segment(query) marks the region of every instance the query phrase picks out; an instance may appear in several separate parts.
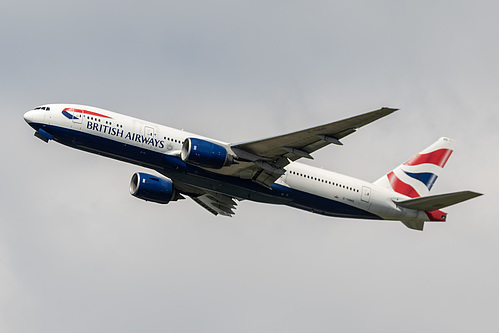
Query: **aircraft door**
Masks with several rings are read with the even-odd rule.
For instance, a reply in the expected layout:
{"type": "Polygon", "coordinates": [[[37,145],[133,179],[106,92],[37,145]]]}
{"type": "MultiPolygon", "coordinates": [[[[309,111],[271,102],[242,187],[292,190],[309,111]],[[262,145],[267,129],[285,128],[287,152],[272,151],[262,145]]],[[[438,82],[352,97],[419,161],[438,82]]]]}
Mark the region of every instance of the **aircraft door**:
{"type": "Polygon", "coordinates": [[[74,109],[71,109],[70,113],[72,116],[72,127],[77,129],[81,129],[81,125],[83,121],[83,113],[81,112],[82,111],[78,112],[74,109]]]}
{"type": "Polygon", "coordinates": [[[363,186],[362,190],[362,194],[361,199],[363,202],[368,203],[370,202],[371,194],[371,189],[369,187],[363,186]]]}
{"type": "Polygon", "coordinates": [[[154,138],[154,129],[151,127],[145,126],[144,130],[144,134],[146,138],[154,138]]]}
{"type": "Polygon", "coordinates": [[[153,139],[154,137],[154,128],[147,126],[145,126],[144,129],[144,135],[149,141],[149,139],[153,139]]]}
{"type": "Polygon", "coordinates": [[[154,141],[155,137],[155,130],[153,127],[145,126],[144,129],[144,136],[145,140],[143,140],[143,145],[146,146],[151,147],[155,147],[154,141]]]}
{"type": "Polygon", "coordinates": [[[366,186],[363,186],[361,192],[360,202],[359,207],[363,209],[369,209],[372,200],[371,199],[372,194],[371,193],[371,188],[366,186]]]}

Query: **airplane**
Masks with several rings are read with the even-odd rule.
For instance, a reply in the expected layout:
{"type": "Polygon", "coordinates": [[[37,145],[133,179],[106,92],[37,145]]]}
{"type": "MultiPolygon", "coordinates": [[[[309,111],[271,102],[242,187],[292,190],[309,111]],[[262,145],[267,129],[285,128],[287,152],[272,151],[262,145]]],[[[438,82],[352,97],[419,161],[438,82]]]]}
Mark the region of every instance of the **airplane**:
{"type": "Polygon", "coordinates": [[[137,172],[132,175],[129,189],[131,194],[137,198],[156,203],[164,204],[188,197],[214,215],[232,216],[239,200],[247,200],[264,203],[285,205],[323,215],[344,218],[400,221],[410,229],[423,230],[424,223],[430,221],[445,221],[447,214],[440,209],[483,195],[472,191],[462,191],[444,194],[428,195],[431,189],[455,148],[456,141],[443,137],[413,157],[372,183],[330,171],[297,162],[301,158],[313,159],[312,153],[328,145],[344,145],[340,140],[368,124],[399,110],[386,107],[338,121],[286,134],[258,140],[238,143],[228,143],[124,115],[95,107],[73,104],[45,104],[24,113],[24,119],[35,131],[34,135],[46,143],[51,140],[67,146],[154,170],[160,175],[137,172]]]}

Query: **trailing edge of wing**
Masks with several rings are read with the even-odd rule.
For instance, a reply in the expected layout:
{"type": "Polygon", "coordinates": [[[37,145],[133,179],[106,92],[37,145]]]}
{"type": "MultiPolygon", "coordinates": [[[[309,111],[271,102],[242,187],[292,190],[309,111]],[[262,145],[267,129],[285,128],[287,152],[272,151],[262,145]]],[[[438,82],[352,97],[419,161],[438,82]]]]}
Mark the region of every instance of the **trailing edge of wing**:
{"type": "Polygon", "coordinates": [[[242,200],[240,199],[236,199],[230,196],[211,191],[201,188],[196,187],[182,182],[175,182],[175,186],[179,192],[190,197],[194,201],[214,215],[232,216],[237,205],[237,202],[234,200],[242,200]]]}
{"type": "Polygon", "coordinates": [[[462,191],[458,192],[436,195],[422,197],[401,201],[395,201],[396,204],[402,207],[418,210],[431,211],[438,210],[442,208],[446,207],[471,199],[482,195],[482,194],[470,191],[462,191]]]}
{"type": "Polygon", "coordinates": [[[218,214],[231,217],[234,213],[234,209],[236,208],[237,204],[231,197],[224,195],[211,192],[198,196],[193,196],[191,197],[194,201],[207,210],[213,214],[218,216],[218,214]]]}

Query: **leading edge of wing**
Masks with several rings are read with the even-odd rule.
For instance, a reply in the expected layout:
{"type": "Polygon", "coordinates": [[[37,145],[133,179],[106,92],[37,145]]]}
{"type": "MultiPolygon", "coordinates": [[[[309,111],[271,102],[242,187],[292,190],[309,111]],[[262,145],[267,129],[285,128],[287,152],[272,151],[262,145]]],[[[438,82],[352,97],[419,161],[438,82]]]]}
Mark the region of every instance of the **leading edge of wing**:
{"type": "Polygon", "coordinates": [[[294,149],[299,153],[291,160],[295,160],[301,157],[305,157],[312,152],[317,150],[331,143],[341,144],[340,139],[354,132],[359,128],[399,110],[395,108],[382,107],[383,108],[341,120],[326,124],[302,130],[286,134],[258,140],[231,145],[231,148],[244,151],[258,156],[271,159],[277,156],[290,155],[294,155],[289,151],[294,149]]]}

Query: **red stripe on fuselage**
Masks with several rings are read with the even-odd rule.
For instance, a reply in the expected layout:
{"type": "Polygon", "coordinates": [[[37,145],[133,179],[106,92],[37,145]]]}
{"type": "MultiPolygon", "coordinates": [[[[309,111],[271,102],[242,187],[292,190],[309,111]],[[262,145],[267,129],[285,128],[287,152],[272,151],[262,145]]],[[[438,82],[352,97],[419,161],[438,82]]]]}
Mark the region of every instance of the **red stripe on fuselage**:
{"type": "Polygon", "coordinates": [[[409,165],[411,166],[423,164],[433,164],[443,168],[454,150],[446,149],[440,149],[429,153],[423,154],[419,154],[404,163],[404,165],[409,165]]]}
{"type": "Polygon", "coordinates": [[[420,195],[413,187],[406,183],[402,181],[395,175],[393,171],[388,174],[387,175],[389,181],[394,191],[401,194],[411,197],[411,198],[420,197],[420,195]]]}
{"type": "Polygon", "coordinates": [[[62,111],[73,111],[76,113],[80,113],[95,116],[111,119],[113,118],[102,114],[90,111],[80,109],[66,108],[62,111]]]}

